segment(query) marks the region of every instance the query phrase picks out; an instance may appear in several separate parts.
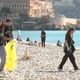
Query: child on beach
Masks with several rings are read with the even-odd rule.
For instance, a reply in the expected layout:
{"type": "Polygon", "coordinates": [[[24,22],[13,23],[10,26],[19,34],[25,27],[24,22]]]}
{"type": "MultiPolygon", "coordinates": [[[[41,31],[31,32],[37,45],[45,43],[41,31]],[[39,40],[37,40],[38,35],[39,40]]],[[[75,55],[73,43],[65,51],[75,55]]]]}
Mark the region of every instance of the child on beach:
{"type": "Polygon", "coordinates": [[[58,69],[61,70],[63,69],[63,66],[68,58],[70,59],[71,63],[72,63],[75,70],[78,70],[78,66],[76,65],[75,58],[73,54],[75,50],[73,38],[73,34],[75,30],[74,28],[70,28],[67,33],[65,39],[64,52],[65,54],[62,60],[61,64],[60,64],[58,69]]]}
{"type": "Polygon", "coordinates": [[[3,27],[3,22],[0,18],[0,56],[1,60],[0,67],[0,71],[2,71],[4,67],[6,60],[6,54],[4,46],[5,41],[3,35],[3,31],[4,25],[3,27]]]}

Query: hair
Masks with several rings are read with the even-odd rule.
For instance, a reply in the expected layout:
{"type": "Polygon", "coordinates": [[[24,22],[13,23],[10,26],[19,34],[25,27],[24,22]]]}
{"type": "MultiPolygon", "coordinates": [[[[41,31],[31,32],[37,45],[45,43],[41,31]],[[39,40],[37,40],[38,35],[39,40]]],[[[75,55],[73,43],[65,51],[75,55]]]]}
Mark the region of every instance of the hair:
{"type": "Polygon", "coordinates": [[[68,34],[70,34],[71,31],[75,31],[75,29],[74,28],[70,28],[67,33],[68,34]]]}
{"type": "Polygon", "coordinates": [[[68,37],[71,38],[70,32],[72,31],[76,31],[75,30],[74,28],[70,28],[67,33],[66,36],[67,39],[68,37]]]}
{"type": "Polygon", "coordinates": [[[6,19],[6,22],[11,22],[11,20],[10,19],[6,19]]]}

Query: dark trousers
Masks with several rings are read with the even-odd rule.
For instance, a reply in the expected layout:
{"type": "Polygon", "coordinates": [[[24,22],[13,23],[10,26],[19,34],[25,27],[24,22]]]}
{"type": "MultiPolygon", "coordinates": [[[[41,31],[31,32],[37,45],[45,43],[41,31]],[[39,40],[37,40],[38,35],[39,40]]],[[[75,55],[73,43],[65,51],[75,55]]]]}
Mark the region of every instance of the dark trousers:
{"type": "Polygon", "coordinates": [[[72,63],[75,70],[78,69],[77,64],[76,66],[75,58],[73,54],[73,53],[68,54],[70,53],[65,53],[65,54],[60,65],[59,64],[59,69],[62,69],[63,67],[63,66],[67,60],[69,58],[71,62],[72,63]]]}
{"type": "Polygon", "coordinates": [[[42,43],[42,47],[45,47],[45,38],[43,38],[41,39],[42,43]]]}
{"type": "Polygon", "coordinates": [[[6,60],[6,52],[4,46],[0,46],[0,56],[1,60],[0,67],[0,71],[3,70],[6,60]]]}

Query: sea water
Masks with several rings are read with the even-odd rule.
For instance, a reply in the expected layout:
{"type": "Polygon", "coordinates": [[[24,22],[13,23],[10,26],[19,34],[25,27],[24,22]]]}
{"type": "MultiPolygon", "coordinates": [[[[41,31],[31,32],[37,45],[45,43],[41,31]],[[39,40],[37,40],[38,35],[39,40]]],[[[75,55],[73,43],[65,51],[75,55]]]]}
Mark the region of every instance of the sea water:
{"type": "MultiPolygon", "coordinates": [[[[57,30],[52,30],[50,31],[45,31],[46,33],[46,43],[54,44],[57,43],[58,40],[60,40],[63,44],[65,40],[65,36],[67,31],[65,30],[62,31],[60,30],[55,31],[57,30]]],[[[41,34],[41,31],[29,31],[25,30],[27,31],[20,31],[20,37],[23,41],[27,41],[25,40],[29,37],[31,41],[36,41],[40,42],[41,40],[41,36],[40,38],[41,34]]],[[[80,31],[78,30],[77,29],[74,33],[73,38],[75,42],[75,46],[78,47],[80,47],[80,31]]],[[[14,37],[16,39],[18,35],[18,31],[13,31],[14,37]]]]}

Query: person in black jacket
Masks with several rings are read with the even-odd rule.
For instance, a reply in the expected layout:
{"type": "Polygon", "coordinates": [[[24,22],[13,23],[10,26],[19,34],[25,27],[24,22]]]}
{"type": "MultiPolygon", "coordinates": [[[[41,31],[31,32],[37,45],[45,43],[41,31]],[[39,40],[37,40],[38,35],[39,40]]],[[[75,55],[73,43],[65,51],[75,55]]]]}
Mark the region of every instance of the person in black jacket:
{"type": "Polygon", "coordinates": [[[13,31],[12,26],[12,21],[10,19],[6,19],[6,21],[4,29],[4,35],[6,39],[6,42],[9,42],[12,38],[13,40],[13,36],[12,31],[13,31]]]}
{"type": "Polygon", "coordinates": [[[46,34],[44,30],[42,30],[41,35],[41,37],[42,47],[45,47],[45,44],[46,34]]]}
{"type": "Polygon", "coordinates": [[[78,66],[76,65],[75,58],[73,54],[75,50],[73,38],[73,34],[75,30],[74,28],[70,28],[67,33],[65,38],[64,51],[65,54],[62,60],[61,64],[60,64],[58,69],[61,70],[63,69],[63,66],[68,58],[70,59],[71,63],[72,63],[75,70],[78,70],[78,66]]]}

